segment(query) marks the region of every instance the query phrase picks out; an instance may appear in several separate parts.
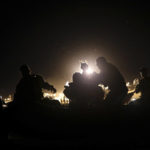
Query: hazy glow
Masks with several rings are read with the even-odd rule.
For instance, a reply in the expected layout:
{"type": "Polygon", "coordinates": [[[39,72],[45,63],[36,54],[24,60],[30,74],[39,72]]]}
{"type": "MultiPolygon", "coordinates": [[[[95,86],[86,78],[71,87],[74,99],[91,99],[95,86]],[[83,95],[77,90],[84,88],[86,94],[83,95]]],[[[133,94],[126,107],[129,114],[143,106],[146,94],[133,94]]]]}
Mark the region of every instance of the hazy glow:
{"type": "Polygon", "coordinates": [[[50,93],[43,93],[44,98],[53,98],[57,95],[56,94],[50,93]]]}
{"type": "Polygon", "coordinates": [[[130,82],[127,82],[126,85],[127,87],[130,86],[130,82]]]}
{"type": "Polygon", "coordinates": [[[90,68],[89,67],[86,71],[87,74],[92,74],[93,72],[94,71],[90,68]]]}
{"type": "Polygon", "coordinates": [[[131,101],[133,101],[137,100],[141,98],[141,92],[137,93],[134,93],[132,97],[131,96],[131,101]]]}
{"type": "Polygon", "coordinates": [[[10,94],[8,97],[4,99],[4,101],[6,104],[12,101],[12,96],[10,94]]]}
{"type": "Polygon", "coordinates": [[[55,98],[59,100],[59,101],[63,99],[64,99],[64,94],[62,93],[58,93],[58,94],[55,98]]]}
{"type": "Polygon", "coordinates": [[[87,74],[92,74],[93,72],[94,71],[90,68],[89,67],[86,71],[87,74]]]}
{"type": "Polygon", "coordinates": [[[57,100],[62,104],[69,104],[69,99],[65,97],[66,96],[62,93],[55,93],[57,94],[49,93],[45,93],[42,95],[46,98],[50,98],[50,100],[53,99],[57,100]]]}

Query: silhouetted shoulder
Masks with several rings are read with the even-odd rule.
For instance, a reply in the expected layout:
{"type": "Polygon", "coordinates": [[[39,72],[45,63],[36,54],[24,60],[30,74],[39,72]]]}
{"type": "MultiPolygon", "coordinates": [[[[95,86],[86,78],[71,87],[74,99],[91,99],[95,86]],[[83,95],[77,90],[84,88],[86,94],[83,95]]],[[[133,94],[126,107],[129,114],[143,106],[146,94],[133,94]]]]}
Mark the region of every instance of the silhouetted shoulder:
{"type": "Polygon", "coordinates": [[[42,76],[37,74],[33,74],[32,77],[34,80],[40,84],[43,84],[44,82],[44,80],[42,76]]]}
{"type": "Polygon", "coordinates": [[[110,63],[108,63],[108,69],[114,72],[119,73],[121,74],[118,68],[114,65],[110,63]]]}

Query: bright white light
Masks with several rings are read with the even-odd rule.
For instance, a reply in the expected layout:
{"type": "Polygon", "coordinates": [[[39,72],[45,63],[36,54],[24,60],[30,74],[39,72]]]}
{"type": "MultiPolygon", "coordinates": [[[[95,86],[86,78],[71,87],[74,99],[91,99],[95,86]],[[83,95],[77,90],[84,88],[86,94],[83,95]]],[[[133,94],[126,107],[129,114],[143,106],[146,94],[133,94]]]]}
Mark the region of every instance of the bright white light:
{"type": "Polygon", "coordinates": [[[44,98],[54,98],[56,96],[55,92],[54,94],[52,93],[45,93],[43,94],[44,98]]]}
{"type": "Polygon", "coordinates": [[[132,101],[136,101],[136,99],[134,98],[132,99],[130,100],[132,101]]]}
{"type": "Polygon", "coordinates": [[[92,74],[93,72],[94,71],[90,68],[89,67],[86,71],[87,74],[92,74]]]}
{"type": "Polygon", "coordinates": [[[140,99],[142,94],[141,92],[137,93],[134,93],[132,97],[131,96],[131,101],[134,101],[140,99]]]}
{"type": "Polygon", "coordinates": [[[65,84],[65,86],[69,86],[69,82],[68,80],[65,84]]]}
{"type": "Polygon", "coordinates": [[[126,85],[127,87],[130,86],[130,82],[127,82],[126,85]]]}
{"type": "Polygon", "coordinates": [[[3,100],[5,101],[3,102],[8,103],[12,101],[12,96],[10,94],[8,97],[3,100]]]}

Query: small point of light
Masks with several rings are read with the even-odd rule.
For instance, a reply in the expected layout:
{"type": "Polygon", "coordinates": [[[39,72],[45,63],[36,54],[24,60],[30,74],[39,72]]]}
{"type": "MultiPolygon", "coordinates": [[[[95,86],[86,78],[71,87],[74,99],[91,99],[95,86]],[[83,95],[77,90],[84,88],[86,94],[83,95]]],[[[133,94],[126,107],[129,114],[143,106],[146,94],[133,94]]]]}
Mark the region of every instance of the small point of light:
{"type": "Polygon", "coordinates": [[[130,100],[132,101],[136,101],[136,99],[134,98],[132,99],[130,100]]]}
{"type": "Polygon", "coordinates": [[[65,86],[69,86],[69,82],[68,80],[65,84],[65,86]]]}
{"type": "Polygon", "coordinates": [[[127,87],[130,86],[130,82],[127,82],[126,85],[127,87]]]}
{"type": "Polygon", "coordinates": [[[108,85],[106,88],[105,86],[105,90],[109,90],[109,89],[108,85]]]}

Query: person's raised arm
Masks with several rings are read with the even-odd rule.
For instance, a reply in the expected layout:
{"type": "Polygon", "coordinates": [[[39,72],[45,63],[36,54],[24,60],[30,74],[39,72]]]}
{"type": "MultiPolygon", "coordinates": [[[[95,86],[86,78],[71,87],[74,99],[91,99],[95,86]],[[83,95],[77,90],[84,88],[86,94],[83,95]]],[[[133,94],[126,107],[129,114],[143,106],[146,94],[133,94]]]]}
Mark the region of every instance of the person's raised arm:
{"type": "Polygon", "coordinates": [[[54,93],[56,93],[56,90],[52,84],[51,86],[48,82],[44,82],[43,84],[43,88],[51,91],[54,93]]]}

